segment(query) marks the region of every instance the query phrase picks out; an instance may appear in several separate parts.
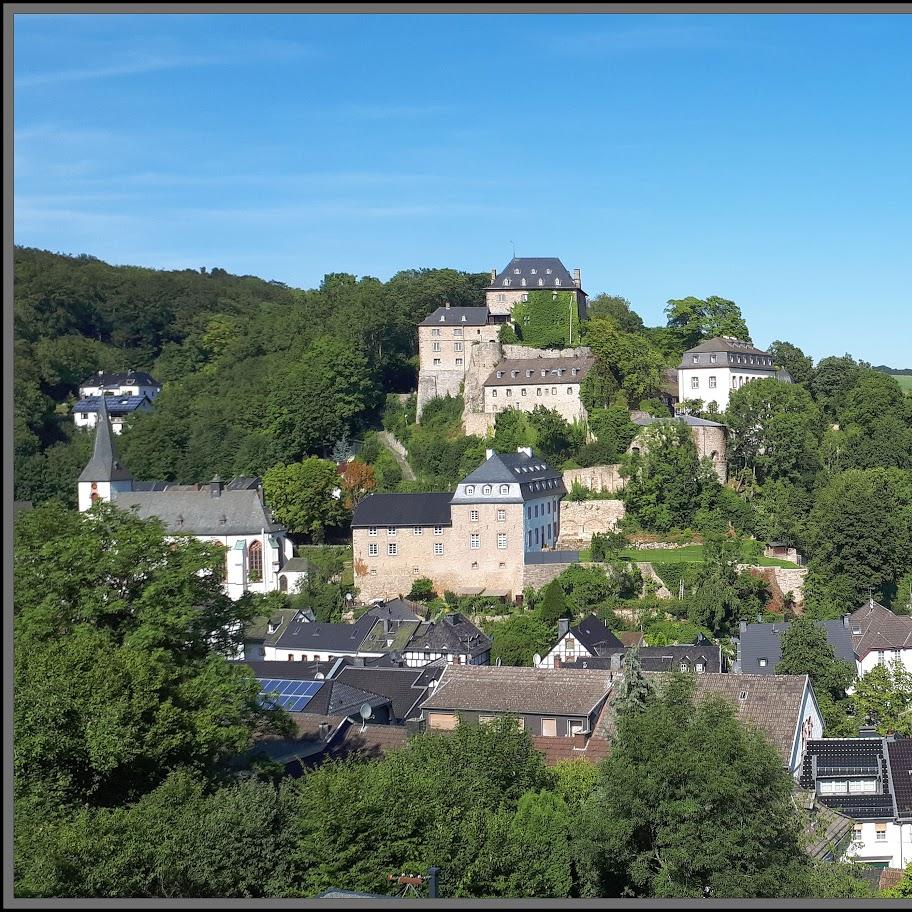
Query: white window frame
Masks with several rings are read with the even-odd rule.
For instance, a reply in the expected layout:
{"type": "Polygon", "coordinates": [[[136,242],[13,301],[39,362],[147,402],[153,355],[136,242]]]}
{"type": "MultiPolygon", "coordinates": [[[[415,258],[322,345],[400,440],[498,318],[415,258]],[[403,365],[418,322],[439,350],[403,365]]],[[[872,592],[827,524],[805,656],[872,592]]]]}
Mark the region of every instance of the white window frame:
{"type": "Polygon", "coordinates": [[[470,522],[479,522],[479,510],[470,510],[470,522]]]}
{"type": "Polygon", "coordinates": [[[388,545],[388,553],[387,551],[388,556],[398,556],[398,544],[393,542],[389,542],[388,545]]]}
{"type": "Polygon", "coordinates": [[[436,353],[442,352],[441,351],[441,342],[433,342],[432,345],[432,351],[436,353]]]}
{"type": "Polygon", "coordinates": [[[368,527],[368,536],[373,537],[377,536],[377,527],[373,526],[372,527],[368,527]]]}
{"type": "Polygon", "coordinates": [[[417,536],[423,534],[423,530],[422,527],[418,526],[414,526],[413,529],[413,534],[417,536]]]}
{"type": "Polygon", "coordinates": [[[498,549],[502,550],[506,550],[508,548],[507,535],[506,533],[497,533],[497,545],[498,549]]]}
{"type": "Polygon", "coordinates": [[[379,556],[379,548],[378,543],[374,542],[368,544],[368,556],[379,556]]]}
{"type": "Polygon", "coordinates": [[[691,379],[691,390],[699,389],[699,378],[694,375],[691,379]]]}
{"type": "Polygon", "coordinates": [[[434,542],[434,556],[442,556],[444,553],[444,542],[434,542]]]}
{"type": "Polygon", "coordinates": [[[497,522],[506,522],[506,511],[500,508],[497,512],[497,522]]]}
{"type": "Polygon", "coordinates": [[[480,533],[472,533],[470,536],[470,550],[480,550],[480,533]]]}
{"type": "Polygon", "coordinates": [[[392,537],[396,536],[397,532],[396,527],[388,527],[387,530],[388,536],[392,537]]]}
{"type": "Polygon", "coordinates": [[[443,533],[444,527],[438,525],[434,527],[434,534],[437,535],[443,535],[443,533]]]}

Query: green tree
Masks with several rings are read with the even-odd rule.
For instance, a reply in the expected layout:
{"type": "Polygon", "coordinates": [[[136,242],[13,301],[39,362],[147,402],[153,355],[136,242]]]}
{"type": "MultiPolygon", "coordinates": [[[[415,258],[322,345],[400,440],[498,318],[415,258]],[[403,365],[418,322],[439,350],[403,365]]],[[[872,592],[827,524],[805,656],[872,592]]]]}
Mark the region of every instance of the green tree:
{"type": "Polygon", "coordinates": [[[487,633],[493,640],[490,659],[493,664],[500,660],[502,665],[517,666],[531,666],[534,654],[543,656],[550,650],[554,642],[554,635],[552,629],[536,616],[532,614],[521,613],[512,615],[502,621],[490,622],[484,626],[487,633]]]}
{"type": "Polygon", "coordinates": [[[407,597],[408,599],[416,601],[428,601],[436,597],[433,581],[427,578],[419,578],[414,581],[407,597]]]}
{"type": "Polygon", "coordinates": [[[524,345],[540,348],[564,348],[571,344],[576,346],[581,344],[579,317],[575,291],[556,292],[532,290],[528,292],[526,301],[516,303],[513,308],[512,321],[517,336],[524,345]]]}
{"type": "Polygon", "coordinates": [[[716,296],[712,296],[704,300],[692,296],[684,299],[673,299],[668,301],[665,310],[668,328],[672,331],[682,352],[694,347],[702,341],[719,336],[732,336],[742,341],[751,342],[750,334],[739,307],[735,302],[716,296]]]}
{"type": "Polygon", "coordinates": [[[332,461],[311,457],[299,463],[273,466],[263,477],[264,494],[274,515],[290,532],[306,534],[316,541],[322,541],[327,528],[341,525],[346,520],[346,512],[341,495],[341,480],[332,461]]]}
{"type": "Polygon", "coordinates": [[[912,672],[907,671],[898,659],[889,664],[878,664],[858,679],[851,697],[856,713],[869,724],[873,725],[882,735],[896,733],[907,737],[912,736],[912,672]]]}
{"type": "Polygon", "coordinates": [[[833,648],[828,641],[825,629],[803,614],[793,620],[781,637],[782,656],[775,669],[777,674],[808,675],[812,683],[825,725],[825,735],[832,737],[854,734],[855,723],[846,715],[850,705],[846,691],[855,681],[855,670],[852,664],[837,657],[833,648]]]}
{"type": "Polygon", "coordinates": [[[641,713],[647,709],[654,698],[654,692],[652,686],[643,673],[639,657],[639,648],[635,646],[625,651],[623,662],[623,676],[617,700],[617,711],[620,716],[641,713]]]}
{"type": "Polygon", "coordinates": [[[187,537],[167,536],[158,521],[144,521],[104,503],[85,513],[77,513],[49,503],[17,518],[14,546],[15,599],[14,612],[15,658],[14,770],[17,795],[42,793],[51,801],[111,805],[134,798],[159,785],[173,769],[187,768],[213,778],[231,757],[249,747],[254,726],[273,718],[258,706],[258,686],[248,669],[224,661],[238,648],[241,627],[252,619],[253,608],[232,601],[220,590],[225,557],[219,547],[187,537]]]}
{"type": "Polygon", "coordinates": [[[806,356],[800,348],[788,342],[776,340],[766,349],[773,358],[773,362],[776,367],[787,370],[794,383],[806,384],[812,379],[814,365],[813,360],[810,356],[806,356]]]}
{"type": "Polygon", "coordinates": [[[559,619],[568,615],[567,601],[561,584],[556,579],[548,583],[544,588],[542,597],[537,609],[538,616],[542,622],[550,628],[554,627],[559,619]]]}
{"type": "Polygon", "coordinates": [[[580,852],[583,895],[678,897],[782,896],[788,882],[808,870],[802,859],[800,830],[792,798],[793,784],[773,746],[756,730],[741,724],[732,705],[716,696],[694,705],[691,697],[693,682],[675,674],[661,696],[638,713],[620,713],[611,756],[602,766],[601,780],[580,823],[586,838],[580,852]]]}
{"type": "Polygon", "coordinates": [[[623,297],[602,293],[589,300],[587,309],[589,320],[604,318],[611,318],[616,322],[620,330],[625,333],[637,333],[643,331],[644,324],[641,318],[633,310],[630,301],[623,297]]]}
{"type": "Polygon", "coordinates": [[[629,411],[626,406],[614,405],[608,408],[595,410],[589,414],[589,425],[591,430],[595,435],[599,443],[606,447],[604,458],[605,464],[613,464],[620,460],[635,437],[639,429],[631,420],[629,411]]]}

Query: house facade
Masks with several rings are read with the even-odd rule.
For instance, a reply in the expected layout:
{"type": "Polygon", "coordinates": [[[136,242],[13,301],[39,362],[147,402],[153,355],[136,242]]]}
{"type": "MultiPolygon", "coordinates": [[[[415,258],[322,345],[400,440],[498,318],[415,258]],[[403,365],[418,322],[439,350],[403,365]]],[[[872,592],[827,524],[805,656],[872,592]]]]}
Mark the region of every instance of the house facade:
{"type": "Polygon", "coordinates": [[[115,395],[110,395],[82,398],[73,405],[72,410],[75,426],[81,429],[93,429],[97,423],[100,403],[103,397],[113,433],[120,435],[127,419],[137,412],[149,411],[152,407],[151,402],[146,395],[115,395]]]}
{"type": "Polygon", "coordinates": [[[586,319],[588,298],[582,288],[580,268],[574,269],[572,276],[559,258],[537,258],[515,257],[500,271],[492,267],[490,285],[485,288],[485,302],[492,315],[501,318],[508,318],[516,304],[526,300],[529,291],[572,291],[576,300],[579,319],[586,319]]]}
{"type": "Polygon", "coordinates": [[[614,653],[624,654],[624,646],[601,619],[591,613],[572,628],[568,619],[564,618],[558,620],[558,641],[541,660],[536,667],[550,669],[563,666],[581,659],[608,656],[614,653]]]}
{"type": "Polygon", "coordinates": [[[897,660],[907,671],[912,672],[912,617],[898,615],[871,599],[867,603],[851,614],[848,618],[857,665],[858,676],[862,676],[878,665],[888,665],[897,660]]]}
{"type": "Polygon", "coordinates": [[[511,408],[531,412],[539,405],[557,412],[570,423],[587,419],[587,413],[580,397],[580,385],[594,362],[592,357],[557,357],[549,358],[502,360],[483,384],[484,412],[493,415],[511,408]]]}
{"type": "Polygon", "coordinates": [[[273,520],[264,503],[261,488],[227,486],[217,477],[206,485],[175,485],[165,482],[135,482],[131,474],[118,458],[106,409],[105,398],[101,396],[92,457],[81,474],[77,484],[78,509],[85,512],[98,500],[110,502],[119,508],[132,511],[141,519],[155,518],[162,522],[168,534],[187,535],[219,545],[225,551],[224,589],[231,598],[237,599],[249,591],[265,594],[279,589],[279,572],[294,551],[284,528],[273,520]]]}
{"type": "Polygon", "coordinates": [[[560,531],[560,503],[566,492],[561,475],[526,448],[520,448],[516,454],[500,454],[488,449],[485,462],[457,485],[455,493],[405,494],[373,494],[359,503],[352,518],[353,553],[355,578],[362,601],[393,598],[409,591],[415,579],[430,578],[439,594],[450,590],[458,595],[487,594],[499,597],[514,597],[523,593],[527,555],[555,547],[560,531]]]}
{"type": "Polygon", "coordinates": [[[784,372],[779,372],[774,365],[772,355],[755,347],[751,344],[731,337],[716,337],[700,344],[684,353],[678,369],[678,396],[680,401],[691,400],[701,400],[707,409],[713,402],[719,411],[723,412],[727,409],[731,392],[750,382],[762,379],[776,378],[789,383],[791,378],[784,372]]]}
{"type": "Polygon", "coordinates": [[[162,388],[161,384],[147,373],[142,371],[108,372],[99,371],[80,385],[79,393],[82,398],[93,398],[102,396],[127,397],[144,397],[152,401],[158,396],[162,388]]]}

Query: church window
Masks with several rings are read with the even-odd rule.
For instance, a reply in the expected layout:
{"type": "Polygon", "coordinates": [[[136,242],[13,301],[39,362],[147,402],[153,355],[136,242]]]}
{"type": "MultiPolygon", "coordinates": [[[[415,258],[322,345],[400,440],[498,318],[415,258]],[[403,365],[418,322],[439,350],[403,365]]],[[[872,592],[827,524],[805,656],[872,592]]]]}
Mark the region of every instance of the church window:
{"type": "Polygon", "coordinates": [[[262,579],[263,567],[263,553],[262,544],[259,540],[255,540],[248,546],[248,576],[251,581],[258,581],[262,579]]]}

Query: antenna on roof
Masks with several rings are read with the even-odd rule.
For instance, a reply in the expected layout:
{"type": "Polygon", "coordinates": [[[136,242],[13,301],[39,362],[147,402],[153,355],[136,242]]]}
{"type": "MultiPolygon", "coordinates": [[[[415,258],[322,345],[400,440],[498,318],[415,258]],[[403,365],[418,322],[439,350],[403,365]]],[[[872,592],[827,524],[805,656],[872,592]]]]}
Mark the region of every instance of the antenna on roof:
{"type": "Polygon", "coordinates": [[[516,254],[515,247],[515,243],[512,241],[510,241],[513,253],[513,257],[515,260],[516,254]]]}

